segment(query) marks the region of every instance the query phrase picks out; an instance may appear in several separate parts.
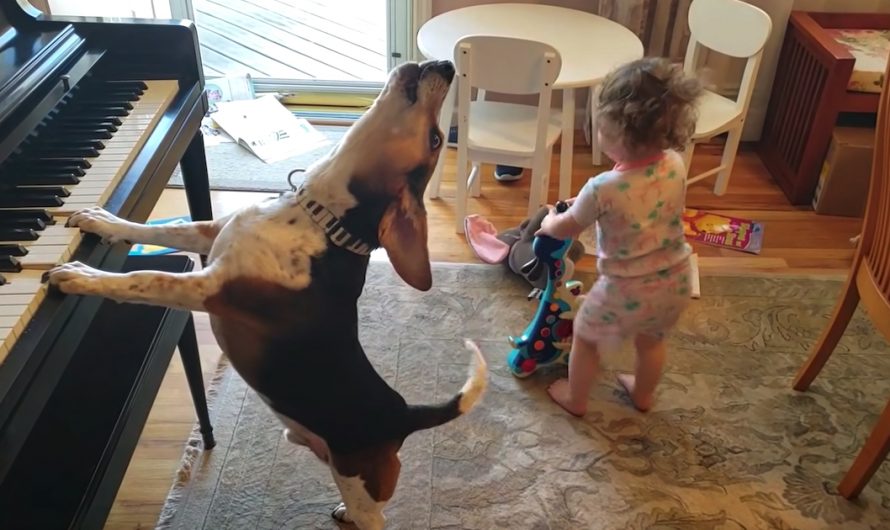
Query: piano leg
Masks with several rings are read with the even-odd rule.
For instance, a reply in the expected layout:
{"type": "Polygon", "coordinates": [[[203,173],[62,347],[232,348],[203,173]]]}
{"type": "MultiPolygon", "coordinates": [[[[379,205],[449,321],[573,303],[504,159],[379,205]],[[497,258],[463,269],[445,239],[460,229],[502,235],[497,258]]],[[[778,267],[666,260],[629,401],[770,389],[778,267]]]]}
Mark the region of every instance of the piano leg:
{"type": "MultiPolygon", "coordinates": [[[[202,133],[199,129],[187,148],[180,162],[180,167],[192,221],[213,220],[209,181],[209,177],[206,159],[205,147],[202,133]]],[[[206,255],[201,256],[202,265],[206,265],[206,255]]]]}
{"type": "Polygon", "coordinates": [[[209,415],[204,388],[200,358],[193,317],[190,314],[178,344],[178,345],[185,372],[198,417],[205,451],[211,449],[215,446],[215,441],[209,415]]]}

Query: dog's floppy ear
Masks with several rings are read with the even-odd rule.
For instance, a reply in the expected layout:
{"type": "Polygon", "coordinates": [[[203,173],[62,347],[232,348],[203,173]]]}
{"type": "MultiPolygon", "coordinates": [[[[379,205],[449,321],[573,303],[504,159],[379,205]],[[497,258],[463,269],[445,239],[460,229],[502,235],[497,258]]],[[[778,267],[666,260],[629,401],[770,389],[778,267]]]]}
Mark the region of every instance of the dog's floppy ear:
{"type": "Polygon", "coordinates": [[[381,244],[385,249],[395,270],[404,281],[416,289],[423,291],[429,290],[432,285],[431,271],[427,244],[428,232],[426,212],[405,186],[400,194],[390,205],[385,212],[380,223],[378,236],[381,244]]]}

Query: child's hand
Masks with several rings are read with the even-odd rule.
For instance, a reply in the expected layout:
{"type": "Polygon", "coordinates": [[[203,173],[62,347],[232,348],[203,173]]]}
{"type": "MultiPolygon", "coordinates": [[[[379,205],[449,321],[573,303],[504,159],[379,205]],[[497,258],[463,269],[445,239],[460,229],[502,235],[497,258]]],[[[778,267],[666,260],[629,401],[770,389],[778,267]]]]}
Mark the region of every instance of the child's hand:
{"type": "Polygon", "coordinates": [[[556,222],[558,214],[553,206],[548,205],[549,212],[542,221],[539,229],[535,232],[535,236],[542,235],[548,235],[552,236],[552,231],[556,222]]]}
{"type": "Polygon", "coordinates": [[[542,235],[546,235],[556,239],[562,239],[573,238],[582,232],[585,227],[578,224],[573,215],[567,212],[562,213],[558,213],[553,206],[548,205],[549,212],[546,217],[542,220],[540,228],[535,232],[535,236],[542,235]]]}

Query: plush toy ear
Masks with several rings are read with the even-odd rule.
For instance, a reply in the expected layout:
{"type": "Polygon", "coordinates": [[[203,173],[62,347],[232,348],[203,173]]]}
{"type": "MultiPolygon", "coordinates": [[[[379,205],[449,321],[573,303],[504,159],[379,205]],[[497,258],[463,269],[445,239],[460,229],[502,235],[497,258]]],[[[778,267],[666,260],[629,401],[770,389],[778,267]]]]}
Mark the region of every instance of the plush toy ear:
{"type": "Polygon", "coordinates": [[[430,290],[432,283],[431,270],[427,245],[428,231],[426,213],[406,188],[401,194],[387,209],[383,216],[378,229],[378,238],[380,243],[384,247],[395,270],[404,281],[416,289],[423,291],[430,290]]]}
{"type": "Polygon", "coordinates": [[[542,207],[530,218],[525,222],[524,235],[528,240],[533,240],[535,232],[541,227],[541,224],[549,212],[549,208],[545,207],[542,207]]]}

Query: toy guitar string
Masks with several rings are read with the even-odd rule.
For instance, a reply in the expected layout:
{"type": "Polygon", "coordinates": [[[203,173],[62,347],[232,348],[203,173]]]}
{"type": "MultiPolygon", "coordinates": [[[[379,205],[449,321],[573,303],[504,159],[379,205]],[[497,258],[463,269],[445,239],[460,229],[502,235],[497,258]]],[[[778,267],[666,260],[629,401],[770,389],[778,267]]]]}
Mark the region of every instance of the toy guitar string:
{"type": "MultiPolygon", "coordinates": [[[[543,291],[536,290],[529,296],[539,298],[538,308],[532,320],[520,337],[508,337],[513,349],[506,360],[511,371],[516,377],[527,377],[543,366],[567,362],[572,342],[572,327],[575,311],[578,306],[577,298],[583,287],[579,281],[570,281],[566,255],[572,244],[572,239],[560,240],[544,235],[536,237],[533,243],[534,258],[522,267],[523,274],[538,275],[546,271],[548,280],[543,291]]],[[[568,205],[561,201],[556,204],[556,210],[561,213],[568,209],[568,205]]]]}

